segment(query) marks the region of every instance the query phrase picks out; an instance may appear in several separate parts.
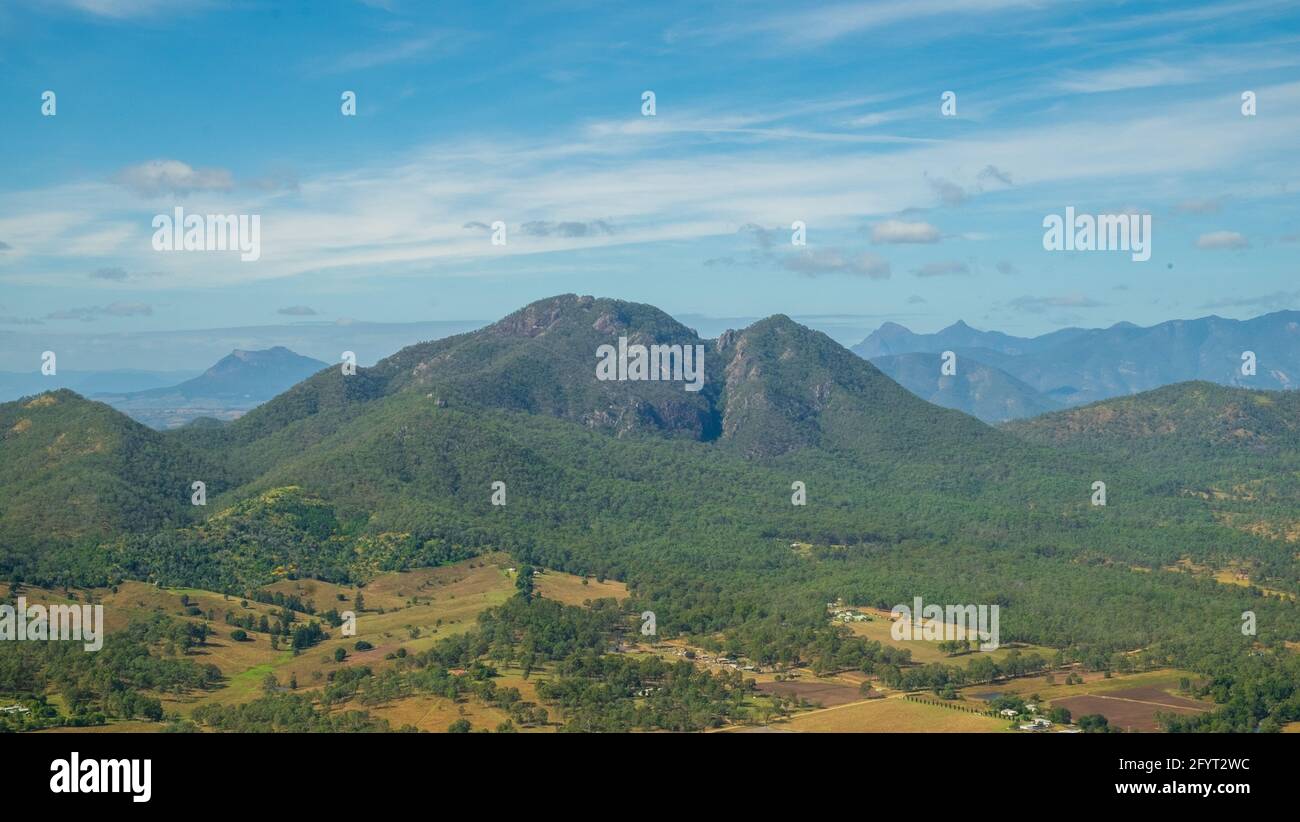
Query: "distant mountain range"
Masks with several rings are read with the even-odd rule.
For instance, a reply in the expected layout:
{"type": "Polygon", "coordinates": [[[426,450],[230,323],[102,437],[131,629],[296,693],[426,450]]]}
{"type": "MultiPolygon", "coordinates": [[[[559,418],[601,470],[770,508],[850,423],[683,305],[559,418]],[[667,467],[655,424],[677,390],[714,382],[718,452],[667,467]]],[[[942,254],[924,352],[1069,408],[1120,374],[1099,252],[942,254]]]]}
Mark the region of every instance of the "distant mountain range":
{"type": "Polygon", "coordinates": [[[1174,383],[1197,380],[1252,389],[1291,389],[1300,385],[1300,311],[1281,311],[1248,320],[1234,320],[1213,316],[1190,320],[1174,320],[1146,328],[1123,322],[1105,329],[1067,328],[1029,339],[993,331],[980,331],[960,321],[934,334],[917,334],[896,323],[887,323],[852,348],[919,396],[992,422],[1031,416],[1045,411],[1150,390],[1174,383]],[[939,354],[952,350],[957,356],[957,379],[941,375],[939,354]],[[1243,352],[1255,353],[1256,374],[1242,374],[1243,352]],[[930,359],[915,356],[900,360],[891,357],[930,354],[930,359]]]}
{"type": "Polygon", "coordinates": [[[891,378],[921,398],[940,406],[962,411],[990,423],[1033,416],[1062,408],[1059,401],[999,369],[963,358],[960,362],[956,374],[948,376],[940,374],[940,355],[927,353],[908,353],[875,357],[870,361],[891,378]]]}
{"type": "MultiPolygon", "coordinates": [[[[1296,437],[1298,392],[1253,391],[1192,381],[998,428],[922,400],[834,340],[778,314],[707,340],[653,306],[566,294],[533,303],[482,329],[404,349],[354,374],[324,367],[236,419],[153,431],[105,404],[63,390],[0,405],[0,577],[34,583],[106,586],[124,578],[238,594],[291,576],[348,582],[504,550],[518,563],[624,581],[666,634],[729,638],[750,658],[857,666],[844,637],[828,632],[827,601],[886,607],[922,595],[927,601],[999,604],[1003,639],[1056,647],[1065,657],[1108,669],[1139,656],[1150,664],[1266,682],[1295,680],[1295,657],[1283,643],[1300,641],[1300,614],[1292,602],[1169,568],[1246,569],[1252,584],[1299,592],[1300,447],[1296,437]],[[702,347],[706,379],[698,392],[676,378],[600,379],[601,349],[640,346],[702,347]],[[1246,608],[1259,612],[1260,638],[1242,636],[1239,618],[1246,608]],[[1105,506],[1091,501],[1098,480],[1108,489],[1105,506]],[[206,505],[193,504],[195,482],[204,483],[206,505]]],[[[954,384],[989,414],[1026,411],[1034,395],[1001,373],[1003,363],[1080,346],[1094,332],[1064,331],[1053,346],[958,328],[954,333],[1005,359],[994,365],[963,358],[954,384]],[[991,397],[995,389],[1021,397],[1010,405],[991,397]]],[[[194,381],[118,401],[253,401],[291,371],[325,365],[275,350],[233,355],[194,381]]],[[[1252,340],[1262,372],[1275,368],[1286,326],[1252,340]]],[[[877,353],[900,375],[923,369],[936,352],[877,353]]]]}
{"type": "Polygon", "coordinates": [[[327,367],[327,363],[299,355],[282,346],[261,351],[234,351],[200,375],[175,385],[117,394],[109,392],[94,394],[94,397],[155,428],[173,428],[201,417],[232,419],[281,393],[316,372],[327,367]]]}

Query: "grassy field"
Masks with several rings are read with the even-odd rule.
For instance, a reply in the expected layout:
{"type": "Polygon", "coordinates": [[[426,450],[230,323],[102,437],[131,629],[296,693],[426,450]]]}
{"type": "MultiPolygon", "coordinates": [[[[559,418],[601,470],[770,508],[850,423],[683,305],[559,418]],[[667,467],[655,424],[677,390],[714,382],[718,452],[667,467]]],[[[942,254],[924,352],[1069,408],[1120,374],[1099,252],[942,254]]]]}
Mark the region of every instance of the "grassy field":
{"type": "MultiPolygon", "coordinates": [[[[410,654],[428,649],[441,638],[471,629],[482,610],[503,603],[515,592],[516,573],[508,556],[498,553],[447,566],[382,575],[361,587],[310,580],[283,580],[263,590],[297,596],[318,610],[354,610],[358,591],[365,597],[355,636],[343,637],[338,629],[329,629],[331,638],[295,656],[291,650],[272,650],[269,635],[249,630],[247,641],[234,641],[224,615],[278,618],[279,607],[196,589],[163,589],[141,582],[125,582],[116,589],[71,592],[24,589],[29,602],[102,602],[108,631],[120,630],[132,620],[154,613],[195,621],[210,616],[214,635],[190,658],[219,666],[225,678],[220,688],[183,695],[160,694],[165,710],[188,716],[199,704],[237,704],[257,698],[269,673],[283,686],[294,678],[301,693],[324,687],[331,671],[364,664],[378,672],[396,663],[384,657],[400,648],[410,654]],[[337,647],[349,654],[341,664],[333,660],[337,647]],[[375,646],[366,652],[354,649],[360,639],[375,646]],[[189,615],[186,608],[198,608],[202,616],[189,615]]],[[[861,700],[856,688],[870,678],[853,671],[820,678],[804,669],[782,673],[778,683],[775,671],[745,672],[761,686],[753,705],[767,704],[774,693],[818,706],[768,726],[771,730],[894,732],[999,732],[1007,730],[1006,721],[905,700],[897,694],[886,699],[861,700]]],[[[1064,685],[1065,673],[1022,678],[999,684],[970,686],[962,691],[965,704],[978,706],[998,694],[1034,695],[1048,707],[1055,700],[1147,688],[1153,700],[1176,695],[1180,679],[1193,674],[1166,669],[1108,678],[1099,673],[1084,673],[1082,684],[1064,685]]],[[[398,727],[409,724],[423,731],[442,732],[455,720],[465,718],[476,728],[494,729],[508,718],[505,712],[470,697],[458,703],[433,695],[417,695],[364,709],[398,727]]],[[[536,577],[535,588],[541,595],[573,606],[603,598],[626,598],[626,586],[547,571],[536,577]]],[[[871,611],[872,621],[847,624],[853,633],[912,651],[914,661],[959,664],[975,655],[951,657],[938,650],[936,641],[892,639],[888,612],[871,611]]],[[[503,668],[495,684],[500,688],[517,687],[526,701],[538,702],[535,683],[550,673],[536,669],[527,680],[518,669],[503,668]]],[[[676,640],[629,648],[630,653],[652,653],[675,660],[686,644],[676,640]]],[[[149,722],[114,722],[89,732],[144,732],[162,727],[149,722]]],[[[553,731],[562,718],[550,707],[551,723],[541,728],[519,728],[524,732],[553,731]]],[[[711,670],[725,670],[721,662],[695,663],[711,670]]],[[[1021,647],[1022,652],[1052,653],[1048,648],[1021,647]]],[[[1003,647],[989,655],[996,661],[1011,651],[1003,647]]],[[[336,710],[355,710],[362,706],[344,702],[336,710]]],[[[1116,697],[1117,709],[1136,710],[1116,697]]],[[[301,623],[312,618],[299,613],[301,623]]]]}
{"type": "Polygon", "coordinates": [[[863,732],[890,733],[909,732],[984,733],[1006,732],[1009,724],[1004,720],[906,700],[899,697],[856,702],[800,714],[786,721],[775,723],[769,727],[798,732],[863,732]]]}
{"type": "Polygon", "coordinates": [[[964,665],[978,656],[987,656],[995,661],[1003,660],[1013,649],[1025,654],[1036,652],[1049,659],[1055,654],[1054,649],[1041,646],[1026,645],[1004,646],[989,652],[979,651],[974,653],[951,656],[939,649],[940,641],[933,640],[894,639],[892,635],[893,621],[888,610],[858,608],[861,612],[872,616],[870,621],[845,623],[854,634],[894,647],[911,651],[913,661],[920,663],[941,662],[950,665],[964,665]]]}
{"type": "MultiPolygon", "coordinates": [[[[282,685],[295,678],[301,690],[323,685],[330,671],[352,665],[368,665],[377,671],[394,664],[383,657],[401,647],[412,653],[427,649],[441,638],[470,629],[481,610],[503,603],[514,591],[513,580],[501,565],[480,558],[449,566],[382,575],[361,589],[366,609],[357,614],[356,636],[344,637],[338,629],[330,629],[331,638],[295,656],[290,649],[272,650],[269,635],[249,630],[247,641],[238,642],[229,637],[233,628],[225,623],[225,613],[274,619],[279,607],[195,589],[160,589],[144,583],[126,582],[115,594],[107,590],[94,592],[102,598],[110,631],[123,626],[132,618],[152,611],[183,618],[182,594],[205,614],[212,612],[215,636],[190,655],[195,661],[216,664],[226,677],[225,687],[180,696],[163,695],[164,707],[188,715],[196,706],[210,702],[230,704],[257,698],[267,674],[274,674],[282,685]],[[344,648],[349,656],[342,664],[333,661],[336,648],[344,648]],[[362,639],[375,647],[362,653],[355,650],[355,644],[362,639]]],[[[358,588],[310,580],[285,580],[267,590],[298,595],[321,611],[333,608],[341,611],[353,608],[358,588]]],[[[314,617],[298,614],[298,621],[305,624],[314,617]]]]}
{"type": "Polygon", "coordinates": [[[628,590],[624,583],[607,580],[602,583],[593,578],[584,579],[573,575],[547,571],[535,578],[535,590],[545,597],[569,605],[580,606],[591,600],[610,598],[621,600],[628,597],[628,590]]]}
{"type": "Polygon", "coordinates": [[[1048,702],[1054,699],[1142,687],[1154,687],[1172,695],[1177,695],[1180,678],[1186,677],[1194,681],[1198,679],[1197,675],[1188,672],[1168,668],[1132,674],[1115,674],[1109,679],[1099,672],[1077,672],[1084,680],[1082,684],[1064,685],[1066,674],[1060,671],[1050,676],[1056,681],[1049,683],[1046,675],[1019,678],[1003,683],[968,686],[960,691],[966,699],[978,699],[991,694],[1012,694],[1024,697],[1035,695],[1048,702]]]}
{"type": "MultiPolygon", "coordinates": [[[[426,732],[446,732],[449,725],[460,719],[466,719],[472,724],[472,730],[486,729],[494,730],[509,718],[506,712],[473,699],[455,703],[445,698],[431,695],[417,695],[377,706],[368,706],[364,708],[374,716],[388,720],[394,729],[409,725],[426,732]]],[[[345,706],[339,710],[355,709],[354,706],[345,706]]]]}
{"type": "MultiPolygon", "coordinates": [[[[325,686],[329,673],[352,665],[366,665],[378,672],[396,663],[384,657],[402,647],[410,654],[426,650],[442,638],[471,629],[482,610],[504,603],[516,591],[511,559],[505,554],[491,554],[447,566],[382,575],[361,587],[311,580],[283,580],[261,590],[297,596],[318,610],[354,610],[358,590],[364,598],[364,610],[357,614],[356,636],[343,637],[338,629],[326,628],[332,637],[296,655],[288,649],[272,650],[269,635],[249,630],[245,641],[234,641],[225,614],[277,621],[280,607],[199,589],[167,589],[128,580],[117,588],[74,591],[75,599],[61,592],[25,586],[23,593],[30,603],[102,602],[106,630],[110,633],[123,629],[132,621],[155,613],[196,622],[211,616],[212,637],[188,656],[196,662],[216,664],[225,676],[220,688],[181,695],[157,693],[166,711],[188,716],[201,704],[238,704],[260,697],[266,676],[273,673],[283,687],[295,677],[301,693],[325,686]],[[344,648],[349,655],[341,664],[333,661],[336,648],[344,648]],[[369,651],[354,650],[361,639],[375,646],[369,651]],[[187,608],[198,608],[202,616],[187,615],[187,608]]],[[[407,723],[427,731],[442,731],[462,715],[477,728],[495,728],[507,715],[472,698],[459,704],[440,697],[421,695],[366,709],[399,727],[407,723]]],[[[537,578],[541,595],[578,606],[588,599],[627,596],[623,584],[590,580],[549,570],[537,578]]],[[[524,680],[521,671],[506,670],[497,681],[499,687],[518,687],[525,700],[537,701],[534,681],[545,672],[535,671],[531,680],[524,680]]],[[[156,730],[162,726],[147,722],[119,722],[79,731],[112,732],[156,730]]],[[[298,613],[298,624],[319,618],[298,613]]],[[[343,704],[338,710],[355,710],[357,705],[343,704]]]]}

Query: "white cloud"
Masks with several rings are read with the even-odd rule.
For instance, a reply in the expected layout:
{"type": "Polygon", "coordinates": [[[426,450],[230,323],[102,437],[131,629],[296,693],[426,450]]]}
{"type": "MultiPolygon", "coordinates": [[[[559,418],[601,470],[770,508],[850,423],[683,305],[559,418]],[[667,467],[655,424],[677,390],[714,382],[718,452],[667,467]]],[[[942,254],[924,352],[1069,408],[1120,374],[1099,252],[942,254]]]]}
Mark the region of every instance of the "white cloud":
{"type": "MultiPolygon", "coordinates": [[[[1137,196],[1155,180],[1171,202],[1197,195],[1176,182],[1228,171],[1260,188],[1276,178],[1263,159],[1286,157],[1300,128],[1300,83],[1255,89],[1270,100],[1270,114],[1243,128],[1223,128],[1221,110],[1236,103],[1233,95],[1193,100],[1149,114],[1149,106],[1116,109],[1107,121],[1065,119],[1032,128],[976,130],[959,141],[907,145],[884,152],[870,145],[844,145],[813,153],[784,139],[759,138],[697,151],[661,152],[663,136],[653,131],[596,135],[584,128],[513,140],[457,139],[337,171],[304,176],[293,195],[230,185],[228,177],[189,167],[141,172],[136,182],[153,189],[194,187],[184,204],[187,212],[262,214],[262,259],[243,265],[222,252],[161,254],[150,250],[152,207],[131,207],[116,184],[87,182],[0,193],[0,236],[14,248],[0,255],[0,281],[48,285],[60,280],[84,284],[88,268],[117,265],[129,271],[163,270],[156,287],[206,287],[330,270],[355,276],[428,275],[432,263],[449,272],[470,261],[569,250],[731,236],[744,223],[786,227],[795,219],[807,221],[812,238],[837,227],[844,230],[934,199],[928,180],[915,169],[931,169],[971,191],[997,176],[985,170],[1014,168],[1017,200],[1016,209],[1059,208],[1063,191],[1076,200],[1100,189],[1107,196],[1137,196]],[[516,229],[524,223],[590,223],[596,214],[618,230],[571,237],[561,230],[534,237],[516,229]],[[511,227],[508,246],[496,248],[485,235],[462,228],[467,222],[502,219],[511,227]],[[91,265],[70,257],[100,255],[91,265]]],[[[933,225],[889,220],[879,229],[878,242],[937,242],[941,237],[933,225]]]]}
{"type": "Polygon", "coordinates": [[[1145,61],[1138,63],[1118,66],[1087,72],[1070,72],[1057,85],[1061,90],[1079,93],[1096,93],[1181,84],[1191,82],[1199,76],[1188,65],[1174,65],[1153,61],[1145,61]]]}
{"type": "MultiPolygon", "coordinates": [[[[746,23],[721,26],[701,32],[697,35],[707,40],[752,39],[757,36],[767,36],[790,48],[810,48],[875,29],[911,22],[991,14],[1033,8],[1041,5],[1035,0],[881,0],[873,3],[847,2],[816,8],[800,8],[796,11],[784,11],[762,17],[746,23]]],[[[916,27],[924,32],[925,23],[916,27]]]]}
{"type": "Polygon", "coordinates": [[[157,159],[123,169],[113,176],[113,181],[130,189],[143,196],[155,196],[163,194],[185,195],[195,191],[229,191],[233,186],[232,172],[222,169],[196,169],[181,161],[166,159],[157,159]]]}
{"type": "Polygon", "coordinates": [[[469,32],[433,31],[425,34],[398,42],[387,43],[318,61],[311,68],[319,73],[330,74],[352,72],[398,63],[425,60],[448,55],[462,46],[469,32]]]}
{"type": "Polygon", "coordinates": [[[889,279],[891,272],[890,264],[879,256],[869,253],[853,255],[846,254],[837,249],[805,249],[800,252],[788,254],[781,258],[781,265],[789,270],[811,277],[827,274],[844,274],[866,277],[870,279],[889,279]]]}
{"type": "Polygon", "coordinates": [[[73,10],[96,17],[114,20],[123,20],[144,17],[153,17],[196,10],[209,6],[208,0],[36,0],[43,9],[66,9],[73,10]]]}
{"type": "Polygon", "coordinates": [[[1194,60],[1174,61],[1151,59],[1089,71],[1070,71],[1055,85],[1063,91],[1089,94],[1189,84],[1243,74],[1257,74],[1267,71],[1289,68],[1300,62],[1300,58],[1284,53],[1278,55],[1238,54],[1209,56],[1194,60]]]}
{"type": "Polygon", "coordinates": [[[930,244],[939,242],[942,235],[936,227],[928,223],[922,222],[907,222],[895,220],[888,220],[872,226],[870,232],[871,240],[876,243],[889,244],[930,244]]]}
{"type": "Polygon", "coordinates": [[[1241,233],[1230,231],[1217,231],[1201,235],[1196,242],[1196,247],[1205,250],[1242,249],[1249,245],[1245,237],[1241,233]]]}

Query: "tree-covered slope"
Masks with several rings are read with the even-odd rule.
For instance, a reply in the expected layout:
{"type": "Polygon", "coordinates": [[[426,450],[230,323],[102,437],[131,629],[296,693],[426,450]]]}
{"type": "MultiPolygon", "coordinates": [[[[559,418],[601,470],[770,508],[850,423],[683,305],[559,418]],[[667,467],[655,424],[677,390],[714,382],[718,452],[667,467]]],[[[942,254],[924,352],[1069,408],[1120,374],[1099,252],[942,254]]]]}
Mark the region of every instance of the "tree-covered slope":
{"type": "Polygon", "coordinates": [[[1184,382],[1135,395],[1107,400],[1008,424],[1005,429],[1027,439],[1047,445],[1067,445],[1095,449],[1118,448],[1160,452],[1189,451],[1211,452],[1226,456],[1249,454],[1266,455],[1300,454],[1300,391],[1258,391],[1227,387],[1205,382],[1184,382]]]}
{"type": "Polygon", "coordinates": [[[206,478],[218,480],[222,473],[207,456],[189,449],[132,420],[104,404],[87,400],[70,391],[60,390],[0,405],[0,551],[9,563],[34,563],[50,547],[93,544],[98,540],[127,532],[165,529],[189,521],[196,513],[191,503],[191,482],[206,478]]]}
{"type": "MultiPolygon", "coordinates": [[[[1202,638],[1220,653],[1240,653],[1245,646],[1232,616],[1249,607],[1258,610],[1267,641],[1300,639],[1300,622],[1292,602],[1161,570],[1184,556],[1209,566],[1249,562],[1258,579],[1280,590],[1300,590],[1300,569],[1288,544],[1222,523],[1215,508],[1180,481],[1122,453],[1034,442],[922,401],[832,340],[777,315],[706,344],[706,390],[688,397],[680,383],[602,383],[595,379],[595,348],[623,336],[676,341],[689,333],[655,310],[624,303],[563,297],[541,302],[481,332],[406,349],[352,376],[327,368],[236,423],[159,435],[70,395],[33,409],[7,405],[7,430],[19,425],[18,414],[68,406],[43,420],[40,440],[5,440],[0,488],[23,489],[30,471],[49,487],[113,482],[146,500],[177,484],[174,501],[110,522],[58,556],[61,564],[24,565],[33,576],[51,569],[97,581],[114,575],[237,591],[290,574],[362,581],[377,572],[443,561],[487,548],[507,549],[522,562],[624,580],[667,630],[723,634],[746,648],[795,650],[821,641],[827,600],[888,604],[918,595],[937,601],[999,603],[1007,636],[1067,648],[1104,659],[1143,647],[1183,656],[1202,638]],[[85,448],[85,461],[39,461],[54,441],[110,441],[102,431],[117,431],[124,442],[101,450],[150,454],[144,469],[85,448]],[[186,522],[188,480],[209,481],[209,503],[200,522],[186,522]],[[701,416],[667,414],[670,401],[718,421],[714,437],[695,424],[701,416]],[[1111,488],[1107,507],[1090,505],[1090,485],[1100,478],[1111,488]],[[808,504],[792,504],[792,483],[805,483],[808,504]],[[495,482],[504,482],[505,506],[492,503],[495,482]],[[611,424],[592,424],[591,412],[604,408],[611,424]]],[[[24,529],[39,529],[28,503],[24,529]]],[[[1201,417],[1190,407],[1184,426],[1201,417]]]]}
{"type": "Polygon", "coordinates": [[[823,334],[777,314],[738,332],[728,332],[716,342],[723,382],[720,399],[723,442],[750,456],[770,457],[808,447],[874,460],[887,455],[894,461],[904,454],[917,463],[947,461],[955,452],[999,448],[1001,435],[978,421],[920,400],[888,377],[823,334]]]}

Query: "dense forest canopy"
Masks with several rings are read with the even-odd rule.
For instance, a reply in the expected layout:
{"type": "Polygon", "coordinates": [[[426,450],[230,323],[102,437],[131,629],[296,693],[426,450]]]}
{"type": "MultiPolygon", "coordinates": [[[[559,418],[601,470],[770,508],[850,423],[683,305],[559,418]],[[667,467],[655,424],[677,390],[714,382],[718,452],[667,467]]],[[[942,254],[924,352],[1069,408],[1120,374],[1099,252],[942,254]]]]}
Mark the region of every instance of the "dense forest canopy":
{"type": "MultiPolygon", "coordinates": [[[[157,433],[65,390],[0,406],[0,576],[28,583],[91,586],[132,579],[234,592],[250,590],[290,574],[354,583],[384,572],[460,560],[486,550],[508,550],[518,561],[628,583],[635,608],[652,608],[665,635],[715,636],[751,659],[769,662],[824,658],[860,668],[864,652],[840,653],[824,607],[829,600],[887,608],[918,596],[933,602],[998,604],[1004,641],[1035,642],[1101,670],[1135,652],[1205,674],[1215,697],[1232,709],[1204,726],[1247,728],[1291,711],[1297,684],[1295,656],[1283,643],[1300,641],[1300,564],[1287,534],[1300,527],[1300,444],[1296,395],[1188,383],[996,428],[921,401],[829,338],[777,316],[709,342],[650,306],[569,296],[538,302],[483,330],[405,349],[369,369],[323,371],[233,423],[157,433]],[[595,349],[620,335],[639,341],[705,345],[707,382],[697,395],[672,382],[601,382],[594,379],[595,349]],[[1203,575],[1165,570],[1180,564],[1248,570],[1251,586],[1223,585],[1203,575]],[[1258,617],[1258,636],[1242,636],[1240,615],[1249,609],[1258,617]],[[190,505],[193,481],[206,483],[207,506],[190,505]],[[505,482],[508,504],[492,504],[492,482],[505,482]],[[1247,701],[1260,682],[1273,683],[1268,700],[1247,701]],[[791,504],[796,481],[806,484],[807,504],[791,504]],[[1097,481],[1106,483],[1106,505],[1094,505],[1097,481]]],[[[623,714],[614,725],[689,728],[701,721],[674,708],[652,721],[623,714]]],[[[727,703],[729,686],[696,682],[703,699],[727,703]]],[[[596,729],[613,720],[596,712],[582,721],[596,729]]]]}

